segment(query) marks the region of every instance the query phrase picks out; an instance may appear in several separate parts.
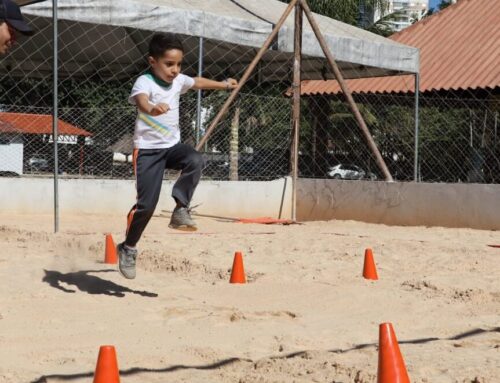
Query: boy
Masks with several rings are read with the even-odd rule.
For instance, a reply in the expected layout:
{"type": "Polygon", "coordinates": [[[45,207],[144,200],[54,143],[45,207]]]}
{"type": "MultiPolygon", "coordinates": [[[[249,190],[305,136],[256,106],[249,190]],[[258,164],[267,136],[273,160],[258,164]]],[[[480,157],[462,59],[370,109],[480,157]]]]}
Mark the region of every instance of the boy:
{"type": "Polygon", "coordinates": [[[33,31],[23,19],[19,6],[11,0],[0,0],[0,55],[5,55],[14,43],[16,38],[16,31],[26,35],[32,35],[33,31]]]}
{"type": "Polygon", "coordinates": [[[174,229],[189,230],[196,230],[196,226],[189,213],[189,204],[200,178],[204,163],[202,156],[190,146],[180,142],[179,117],[179,96],[191,89],[233,89],[239,84],[233,78],[223,82],[214,81],[200,77],[192,78],[180,73],[184,50],[179,38],[169,34],[154,34],[149,46],[149,58],[150,70],[138,78],[133,87],[129,100],[138,110],[134,138],[134,168],[136,176],[137,201],[128,215],[128,224],[125,241],[117,246],[120,272],[125,278],[132,279],[136,276],[135,268],[137,253],[136,245],[154,212],[159,196],[165,168],[182,171],[173,188],[172,195],[176,203],[169,226],[174,229]]]}

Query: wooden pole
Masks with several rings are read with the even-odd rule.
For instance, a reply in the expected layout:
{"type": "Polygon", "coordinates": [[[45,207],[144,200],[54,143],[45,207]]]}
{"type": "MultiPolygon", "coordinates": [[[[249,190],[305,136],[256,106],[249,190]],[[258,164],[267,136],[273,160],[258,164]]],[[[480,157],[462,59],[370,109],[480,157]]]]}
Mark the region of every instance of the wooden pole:
{"type": "Polygon", "coordinates": [[[299,0],[300,3],[324,53],[345,96],[352,111],[365,137],[378,165],[385,177],[386,181],[392,182],[393,179],[377,146],[356,104],[348,87],[328,46],[324,37],[321,32],[319,27],[306,1],[304,0],[299,0]]]}
{"type": "Polygon", "coordinates": [[[292,215],[291,219],[296,222],[297,192],[298,170],[300,119],[301,87],[301,73],[302,51],[302,37],[303,15],[302,7],[297,3],[295,7],[294,49],[293,80],[292,89],[293,87],[293,107],[292,124],[293,128],[292,151],[292,215]]]}
{"type": "Polygon", "coordinates": [[[228,110],[230,106],[254,70],[258,63],[266,52],[278,33],[287,18],[299,0],[292,0],[269,36],[241,78],[237,87],[232,92],[217,115],[208,128],[206,133],[197,145],[195,150],[200,150],[204,145],[214,130],[228,110]]]}

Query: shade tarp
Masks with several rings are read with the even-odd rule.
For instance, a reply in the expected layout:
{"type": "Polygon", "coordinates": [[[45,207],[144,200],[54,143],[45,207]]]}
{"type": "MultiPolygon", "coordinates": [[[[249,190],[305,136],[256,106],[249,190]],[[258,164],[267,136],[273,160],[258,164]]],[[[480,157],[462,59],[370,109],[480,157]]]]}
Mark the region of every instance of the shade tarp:
{"type": "MultiPolygon", "coordinates": [[[[97,68],[102,71],[104,65],[110,74],[135,72],[142,66],[147,49],[147,41],[152,31],[173,32],[184,36],[187,64],[197,63],[197,48],[200,36],[205,38],[206,50],[213,57],[206,57],[207,73],[214,73],[231,66],[229,71],[240,73],[255,55],[257,48],[261,47],[286,8],[286,4],[273,0],[82,0],[59,0],[61,75],[70,74],[76,71],[89,75],[97,68]]],[[[338,62],[346,78],[366,77],[419,72],[419,49],[404,45],[355,27],[320,15],[315,15],[330,48],[338,62]]],[[[23,12],[39,32],[23,43],[24,47],[16,49],[7,60],[27,61],[24,65],[35,67],[38,74],[51,72],[50,54],[52,4],[46,1],[24,7],[23,12]]],[[[288,61],[292,56],[293,48],[294,18],[292,12],[270,50],[265,55],[259,74],[268,80],[278,80],[290,74],[288,61]]],[[[304,19],[303,46],[304,61],[303,70],[303,79],[333,78],[325,62],[323,53],[305,17],[304,19]]]]}

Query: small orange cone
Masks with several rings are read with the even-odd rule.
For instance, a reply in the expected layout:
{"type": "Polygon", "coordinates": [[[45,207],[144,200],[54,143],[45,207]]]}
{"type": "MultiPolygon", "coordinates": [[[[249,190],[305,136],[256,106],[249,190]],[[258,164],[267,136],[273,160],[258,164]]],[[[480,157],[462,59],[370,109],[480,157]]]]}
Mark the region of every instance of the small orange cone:
{"type": "Polygon", "coordinates": [[[378,277],[376,268],[372,251],[373,250],[369,248],[365,250],[364,266],[363,271],[363,277],[366,279],[374,280],[378,280],[378,277]]]}
{"type": "Polygon", "coordinates": [[[118,366],[115,348],[112,346],[107,345],[100,347],[93,383],[120,383],[119,371],[118,366]]]}
{"type": "Polygon", "coordinates": [[[382,323],[379,327],[379,353],[377,379],[377,383],[410,383],[410,381],[405,365],[392,324],[390,323],[382,323]]]}
{"type": "Polygon", "coordinates": [[[231,283],[246,283],[245,271],[244,270],[242,253],[240,252],[236,252],[234,258],[231,275],[230,282],[231,283]]]}
{"type": "Polygon", "coordinates": [[[115,242],[114,244],[113,238],[111,234],[106,234],[105,253],[105,263],[108,264],[116,264],[118,260],[117,258],[116,247],[115,242]]]}

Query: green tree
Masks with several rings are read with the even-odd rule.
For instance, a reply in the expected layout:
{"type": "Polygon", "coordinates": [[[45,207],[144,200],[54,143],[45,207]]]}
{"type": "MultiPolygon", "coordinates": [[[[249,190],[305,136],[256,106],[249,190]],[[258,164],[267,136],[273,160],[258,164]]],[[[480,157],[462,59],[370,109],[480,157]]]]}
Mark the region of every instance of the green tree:
{"type": "MultiPolygon", "coordinates": [[[[389,0],[307,0],[310,7],[313,12],[341,21],[353,25],[359,25],[362,17],[360,13],[364,13],[368,14],[377,11],[381,14],[383,14],[388,10],[389,0]]],[[[290,3],[290,0],[279,0],[286,3],[290,3]]]]}

